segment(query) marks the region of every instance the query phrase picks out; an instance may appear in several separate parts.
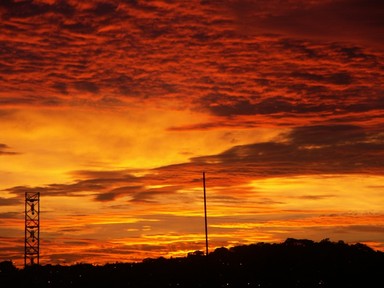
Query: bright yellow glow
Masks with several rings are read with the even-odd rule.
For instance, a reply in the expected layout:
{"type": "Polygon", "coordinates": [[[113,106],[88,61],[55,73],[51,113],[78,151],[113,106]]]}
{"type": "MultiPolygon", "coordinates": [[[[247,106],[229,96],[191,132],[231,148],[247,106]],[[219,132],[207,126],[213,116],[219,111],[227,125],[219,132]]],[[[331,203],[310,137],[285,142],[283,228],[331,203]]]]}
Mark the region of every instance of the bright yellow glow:
{"type": "MultiPolygon", "coordinates": [[[[4,188],[19,185],[38,186],[50,183],[64,183],[72,180],[70,171],[92,169],[114,170],[119,169],[145,169],[189,161],[190,157],[219,153],[233,146],[258,141],[268,140],[276,136],[280,130],[262,128],[253,130],[241,130],[234,132],[228,129],[213,130],[202,133],[198,131],[171,131],[167,129],[177,124],[182,125],[203,121],[207,117],[202,114],[183,111],[167,111],[148,107],[145,109],[133,108],[127,111],[104,111],[88,109],[79,109],[63,110],[31,109],[27,111],[19,110],[14,111],[7,121],[0,122],[0,129],[2,133],[2,141],[20,154],[16,156],[2,156],[3,159],[10,158],[6,167],[0,166],[0,177],[6,179],[0,184],[0,188],[4,188]]],[[[146,172],[135,172],[139,175],[146,172]]]]}

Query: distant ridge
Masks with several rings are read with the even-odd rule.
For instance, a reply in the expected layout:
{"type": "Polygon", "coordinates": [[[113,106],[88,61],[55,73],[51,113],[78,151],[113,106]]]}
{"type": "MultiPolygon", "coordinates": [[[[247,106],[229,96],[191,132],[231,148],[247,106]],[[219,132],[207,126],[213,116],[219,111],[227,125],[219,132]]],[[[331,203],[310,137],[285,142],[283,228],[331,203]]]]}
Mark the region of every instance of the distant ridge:
{"type": "Polygon", "coordinates": [[[154,259],[149,258],[137,263],[118,263],[96,266],[89,264],[78,264],[70,266],[50,265],[28,267],[24,269],[16,269],[9,260],[0,263],[0,287],[146,287],[240,287],[336,287],[340,288],[353,287],[384,287],[383,269],[384,265],[384,253],[373,249],[363,244],[347,244],[343,241],[331,242],[328,238],[316,243],[312,240],[288,238],[283,242],[278,244],[270,243],[259,243],[228,248],[221,247],[216,249],[207,256],[201,251],[191,252],[185,257],[167,259],[162,257],[154,259]]]}

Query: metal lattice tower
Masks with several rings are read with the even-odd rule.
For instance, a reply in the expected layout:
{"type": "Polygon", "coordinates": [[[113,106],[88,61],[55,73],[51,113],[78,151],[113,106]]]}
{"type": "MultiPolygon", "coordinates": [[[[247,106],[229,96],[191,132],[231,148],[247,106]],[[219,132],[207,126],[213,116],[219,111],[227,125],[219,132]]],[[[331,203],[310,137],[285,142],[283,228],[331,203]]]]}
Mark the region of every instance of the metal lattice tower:
{"type": "Polygon", "coordinates": [[[40,192],[26,192],[25,195],[25,244],[24,267],[39,264],[39,254],[40,220],[40,192]]]}

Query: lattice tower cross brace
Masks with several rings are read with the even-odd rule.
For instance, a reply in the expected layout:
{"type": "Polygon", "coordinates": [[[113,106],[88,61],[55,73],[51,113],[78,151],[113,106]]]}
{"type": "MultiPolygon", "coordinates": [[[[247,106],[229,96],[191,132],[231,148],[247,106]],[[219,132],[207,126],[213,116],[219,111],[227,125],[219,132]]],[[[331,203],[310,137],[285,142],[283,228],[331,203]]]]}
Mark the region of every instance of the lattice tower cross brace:
{"type": "Polygon", "coordinates": [[[25,266],[39,265],[40,251],[40,246],[39,248],[40,240],[40,192],[26,192],[25,195],[25,242],[24,265],[25,266]]]}

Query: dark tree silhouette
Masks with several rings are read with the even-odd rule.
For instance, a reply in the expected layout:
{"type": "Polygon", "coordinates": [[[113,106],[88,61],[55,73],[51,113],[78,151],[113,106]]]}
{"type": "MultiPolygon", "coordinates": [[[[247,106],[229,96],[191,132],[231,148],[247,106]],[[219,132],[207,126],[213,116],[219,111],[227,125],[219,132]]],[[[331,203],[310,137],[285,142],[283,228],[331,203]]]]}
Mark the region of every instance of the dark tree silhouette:
{"type": "Polygon", "coordinates": [[[38,288],[51,287],[59,288],[70,287],[154,287],[158,288],[167,287],[234,287],[238,288],[247,287],[294,287],[298,288],[327,287],[347,288],[362,287],[367,288],[384,287],[384,278],[382,273],[384,265],[384,253],[374,250],[363,244],[348,245],[342,241],[332,243],[328,238],[317,243],[310,240],[288,238],[285,242],[277,244],[273,243],[260,243],[229,248],[221,247],[216,249],[207,256],[201,250],[188,253],[187,257],[167,259],[163,257],[155,259],[149,258],[137,263],[118,263],[96,266],[89,264],[79,264],[70,266],[50,265],[28,267],[24,269],[16,269],[11,261],[0,262],[0,287],[19,287],[38,288]]]}

